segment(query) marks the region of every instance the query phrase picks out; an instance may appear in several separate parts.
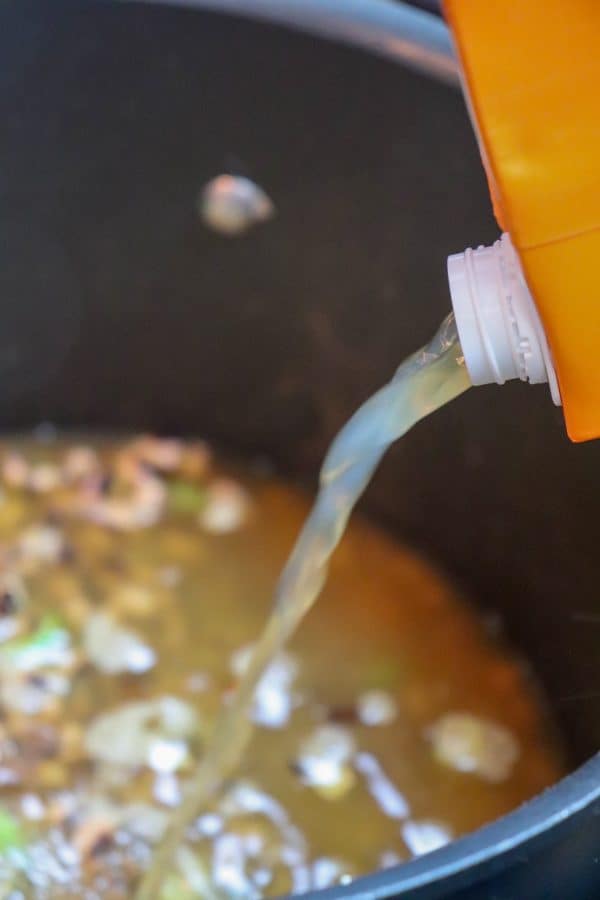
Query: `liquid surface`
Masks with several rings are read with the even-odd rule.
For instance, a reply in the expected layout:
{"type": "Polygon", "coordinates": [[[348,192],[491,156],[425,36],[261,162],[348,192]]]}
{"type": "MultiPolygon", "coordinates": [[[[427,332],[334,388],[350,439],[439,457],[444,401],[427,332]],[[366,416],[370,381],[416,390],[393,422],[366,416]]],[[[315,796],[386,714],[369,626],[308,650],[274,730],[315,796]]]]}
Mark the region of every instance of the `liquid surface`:
{"type": "MultiPolygon", "coordinates": [[[[227,708],[248,664],[250,649],[270,609],[269,590],[310,507],[306,497],[268,477],[224,469],[209,461],[204,446],[143,440],[121,445],[12,442],[2,448],[0,639],[0,898],[43,900],[123,900],[130,897],[165,834],[169,818],[194,780],[196,762],[206,756],[222,707],[227,708]]],[[[235,774],[210,798],[182,839],[160,894],[164,900],[272,895],[327,886],[431,850],[508,810],[561,775],[558,751],[527,671],[496,644],[451,587],[419,559],[359,519],[351,525],[335,557],[323,597],[285,651],[275,655],[250,710],[255,733],[235,774]]]]}

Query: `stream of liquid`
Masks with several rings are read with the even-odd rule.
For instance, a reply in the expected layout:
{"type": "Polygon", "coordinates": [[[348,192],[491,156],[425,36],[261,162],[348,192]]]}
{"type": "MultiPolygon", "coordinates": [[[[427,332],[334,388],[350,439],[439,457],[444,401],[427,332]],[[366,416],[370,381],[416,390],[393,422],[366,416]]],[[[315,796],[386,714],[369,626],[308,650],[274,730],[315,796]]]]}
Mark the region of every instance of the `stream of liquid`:
{"type": "Polygon", "coordinates": [[[448,315],[431,342],[401,364],[390,382],[363,404],[334,439],[321,470],[318,496],[283,570],[276,588],[272,612],[255,646],[247,668],[236,692],[220,714],[211,739],[182,803],[175,813],[136,894],[136,900],[156,900],[177,849],[183,841],[187,829],[240,763],[252,733],[252,725],[248,712],[258,683],[273,659],[290,638],[317,598],[325,582],[331,557],[343,535],[349,516],[389,446],[420,420],[462,394],[470,385],[459,342],[453,315],[448,315]]]}

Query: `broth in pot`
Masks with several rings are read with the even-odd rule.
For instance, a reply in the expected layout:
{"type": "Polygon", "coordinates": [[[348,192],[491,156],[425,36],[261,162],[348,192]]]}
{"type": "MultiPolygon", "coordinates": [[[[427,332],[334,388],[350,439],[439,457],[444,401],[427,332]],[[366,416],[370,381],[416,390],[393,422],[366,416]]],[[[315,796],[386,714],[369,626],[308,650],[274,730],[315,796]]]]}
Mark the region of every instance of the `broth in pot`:
{"type": "MultiPolygon", "coordinates": [[[[43,437],[3,441],[2,449],[0,644],[0,897],[39,900],[120,900],[134,893],[208,746],[219,711],[228,704],[248,665],[253,645],[270,610],[273,584],[309,508],[310,498],[260,467],[232,465],[213,456],[206,444],[149,438],[43,437]]],[[[561,752],[543,700],[527,666],[504,646],[494,622],[482,622],[466,599],[433,567],[376,527],[357,516],[342,540],[321,598],[291,642],[273,658],[260,681],[248,715],[254,734],[242,761],[189,826],[160,892],[164,900],[185,900],[192,897],[261,897],[328,886],[428,852],[506,812],[561,777],[561,752]]]]}

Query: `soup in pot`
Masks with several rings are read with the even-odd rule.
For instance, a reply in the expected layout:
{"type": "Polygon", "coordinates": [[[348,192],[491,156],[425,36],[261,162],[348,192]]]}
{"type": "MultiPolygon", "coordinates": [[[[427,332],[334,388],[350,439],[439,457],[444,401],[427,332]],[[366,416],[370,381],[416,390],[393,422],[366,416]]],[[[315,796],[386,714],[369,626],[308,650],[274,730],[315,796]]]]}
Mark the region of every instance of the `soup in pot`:
{"type": "MultiPolygon", "coordinates": [[[[0,451],[0,898],[45,900],[130,898],[208,743],[216,717],[238,683],[271,605],[272,586],[311,504],[308,495],[276,478],[264,464],[241,466],[213,456],[206,444],[143,437],[123,439],[46,435],[3,441],[0,451]]],[[[369,522],[356,516],[336,554],[324,593],[289,646],[274,658],[256,692],[250,715],[255,732],[242,765],[190,827],[162,890],[163,900],[187,900],[192,897],[261,897],[320,888],[426,853],[505,813],[559,778],[563,771],[560,748],[540,692],[526,664],[506,648],[494,621],[483,620],[454,586],[422,558],[369,522]]]]}

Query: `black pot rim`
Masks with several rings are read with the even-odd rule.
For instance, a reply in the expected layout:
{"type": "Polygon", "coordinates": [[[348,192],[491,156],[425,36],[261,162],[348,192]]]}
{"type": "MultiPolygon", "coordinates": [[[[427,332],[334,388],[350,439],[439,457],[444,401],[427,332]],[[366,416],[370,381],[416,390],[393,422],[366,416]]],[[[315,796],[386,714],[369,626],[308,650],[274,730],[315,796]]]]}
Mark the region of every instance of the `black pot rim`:
{"type": "Polygon", "coordinates": [[[539,847],[557,841],[566,829],[572,828],[578,815],[600,800],[600,752],[590,760],[549,788],[508,814],[439,849],[414,860],[358,878],[348,885],[312,892],[324,900],[343,898],[357,900],[373,900],[395,896],[422,897],[421,893],[414,893],[438,882],[462,887],[476,883],[486,877],[486,869],[493,863],[495,870],[507,869],[527,844],[527,855],[539,847]]]}

